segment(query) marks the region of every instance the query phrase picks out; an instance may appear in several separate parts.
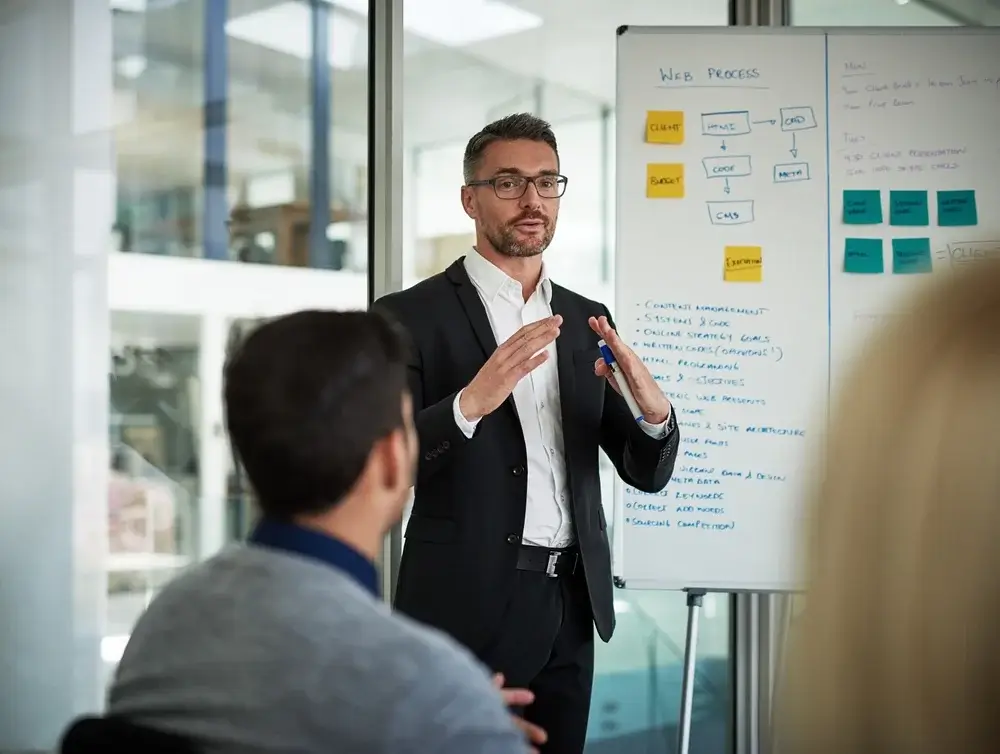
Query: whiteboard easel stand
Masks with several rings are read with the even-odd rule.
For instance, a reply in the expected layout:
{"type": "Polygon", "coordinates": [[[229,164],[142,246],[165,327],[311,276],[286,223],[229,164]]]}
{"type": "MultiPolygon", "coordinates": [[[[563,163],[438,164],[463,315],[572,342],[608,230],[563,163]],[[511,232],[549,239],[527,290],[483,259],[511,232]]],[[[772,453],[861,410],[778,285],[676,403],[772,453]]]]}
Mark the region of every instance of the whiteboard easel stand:
{"type": "Polygon", "coordinates": [[[678,737],[678,754],[689,754],[691,732],[697,644],[700,613],[706,591],[695,589],[686,589],[688,610],[684,657],[681,700],[678,737]]]}

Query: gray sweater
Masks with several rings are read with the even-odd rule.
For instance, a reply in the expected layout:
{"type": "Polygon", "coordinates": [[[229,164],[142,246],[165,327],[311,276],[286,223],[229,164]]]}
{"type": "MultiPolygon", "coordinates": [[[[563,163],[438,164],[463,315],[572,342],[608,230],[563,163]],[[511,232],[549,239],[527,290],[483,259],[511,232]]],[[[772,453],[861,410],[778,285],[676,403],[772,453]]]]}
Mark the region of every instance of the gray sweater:
{"type": "Polygon", "coordinates": [[[299,754],[524,754],[528,748],[491,683],[488,672],[469,653],[442,634],[396,615],[347,575],[319,561],[264,548],[237,546],[179,576],[160,593],[135,627],[110,690],[109,710],[150,726],[187,735],[199,741],[208,754],[294,753],[299,754]]]}

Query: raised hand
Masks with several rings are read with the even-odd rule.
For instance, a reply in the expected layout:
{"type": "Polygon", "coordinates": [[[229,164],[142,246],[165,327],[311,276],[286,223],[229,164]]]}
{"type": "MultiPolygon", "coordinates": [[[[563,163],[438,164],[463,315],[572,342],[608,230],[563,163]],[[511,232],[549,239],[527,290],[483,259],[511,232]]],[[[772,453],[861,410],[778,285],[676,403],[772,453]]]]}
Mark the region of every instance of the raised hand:
{"type": "Polygon", "coordinates": [[[556,315],[523,327],[496,349],[462,393],[459,406],[463,416],[470,422],[474,422],[496,410],[509,396],[519,381],[547,359],[548,353],[544,350],[559,334],[563,317],[556,315]]]}
{"type": "MultiPolygon", "coordinates": [[[[670,403],[643,362],[621,339],[605,316],[589,318],[590,328],[605,341],[611,350],[624,376],[628,381],[632,394],[641,411],[645,421],[651,424],[658,424],[666,420],[670,413],[670,403]]],[[[608,379],[614,389],[621,394],[616,378],[603,359],[599,358],[595,363],[595,374],[608,379]]]]}

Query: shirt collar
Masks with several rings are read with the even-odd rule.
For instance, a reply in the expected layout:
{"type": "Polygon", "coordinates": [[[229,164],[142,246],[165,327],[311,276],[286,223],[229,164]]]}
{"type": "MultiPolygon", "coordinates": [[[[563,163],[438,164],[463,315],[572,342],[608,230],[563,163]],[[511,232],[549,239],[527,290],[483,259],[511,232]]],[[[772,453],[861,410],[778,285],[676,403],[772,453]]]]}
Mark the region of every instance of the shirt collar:
{"type": "MultiPolygon", "coordinates": [[[[464,263],[466,271],[470,279],[487,301],[492,302],[506,287],[520,295],[523,295],[520,284],[495,265],[480,254],[474,247],[470,254],[466,255],[464,263]]],[[[547,303],[551,305],[552,286],[546,267],[543,261],[538,288],[542,293],[547,303]]]]}
{"type": "Polygon", "coordinates": [[[377,574],[374,564],[355,549],[337,539],[318,531],[293,524],[264,518],[254,529],[248,539],[251,544],[291,553],[318,560],[350,576],[376,597],[379,593],[377,574]]]}

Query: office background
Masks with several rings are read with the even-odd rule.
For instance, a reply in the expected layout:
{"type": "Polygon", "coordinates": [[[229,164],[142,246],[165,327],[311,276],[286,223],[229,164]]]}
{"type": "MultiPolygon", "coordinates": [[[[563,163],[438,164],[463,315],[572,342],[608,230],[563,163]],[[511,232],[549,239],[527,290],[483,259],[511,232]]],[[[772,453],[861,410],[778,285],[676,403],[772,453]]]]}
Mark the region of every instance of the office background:
{"type": "MultiPolygon", "coordinates": [[[[547,262],[560,283],[614,305],[614,29],[619,25],[953,25],[956,17],[900,0],[800,0],[756,3],[707,0],[268,0],[74,0],[64,3],[13,3],[0,14],[0,172],[0,344],[5,355],[0,372],[0,700],[0,751],[44,749],[73,714],[97,708],[133,623],[160,587],[184,567],[244,535],[252,514],[247,485],[233,466],[222,424],[221,370],[228,348],[257,318],[304,308],[363,308],[372,296],[434,275],[470,248],[473,231],[460,206],[461,157],[466,140],[487,122],[511,111],[530,111],[553,122],[570,185],[547,262]]],[[[675,750],[686,614],[683,594],[622,591],[617,599],[618,628],[612,643],[597,647],[597,675],[588,746],[589,754],[667,752],[675,750]]],[[[705,599],[695,687],[693,754],[749,754],[763,747],[776,645],[789,608],[773,597],[710,595],[705,599]]],[[[388,541],[382,575],[389,586],[401,542],[398,533],[388,541]]],[[[612,468],[604,462],[605,504],[611,504],[612,468]]]]}

